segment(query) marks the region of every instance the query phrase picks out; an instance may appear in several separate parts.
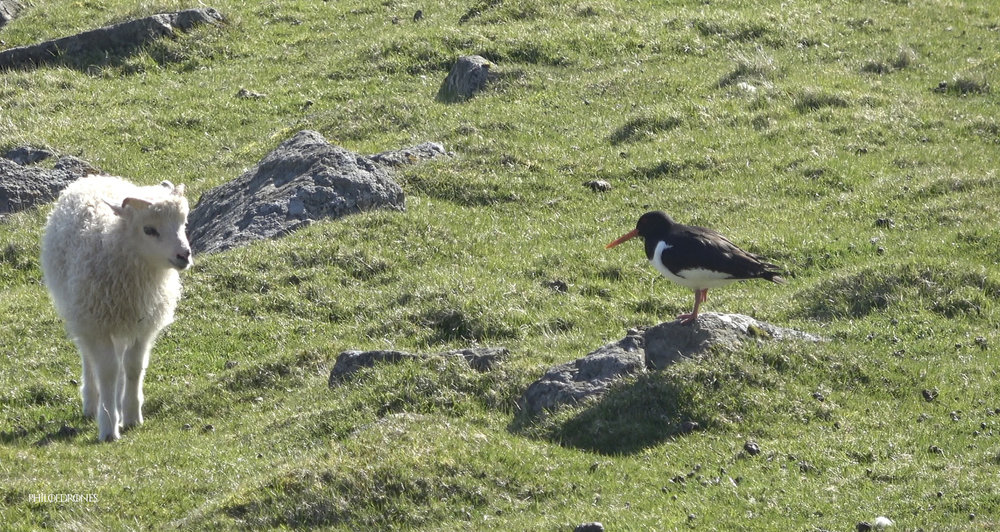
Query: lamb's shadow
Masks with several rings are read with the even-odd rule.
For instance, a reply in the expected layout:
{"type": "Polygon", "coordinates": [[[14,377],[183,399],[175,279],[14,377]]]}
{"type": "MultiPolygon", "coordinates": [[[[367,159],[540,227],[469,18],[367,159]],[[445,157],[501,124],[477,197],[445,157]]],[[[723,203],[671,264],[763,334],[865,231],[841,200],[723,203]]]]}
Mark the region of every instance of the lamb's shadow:
{"type": "Polygon", "coordinates": [[[174,37],[176,28],[186,32],[200,24],[218,24],[224,20],[219,12],[211,8],[200,8],[171,13],[158,14],[39,43],[0,51],[0,70],[30,70],[46,64],[55,64],[83,71],[94,65],[119,65],[146,45],[159,39],[174,37]]]}
{"type": "MultiPolygon", "coordinates": [[[[545,437],[561,445],[608,455],[627,455],[637,453],[671,439],[705,427],[707,423],[703,412],[698,411],[696,402],[690,391],[679,385],[663,372],[650,372],[615,385],[604,395],[553,429],[545,431],[545,437]]],[[[536,420],[524,416],[516,419],[508,428],[513,432],[529,433],[536,420]]]]}
{"type": "Polygon", "coordinates": [[[64,442],[74,440],[83,434],[82,430],[77,427],[88,422],[81,416],[75,416],[73,419],[61,422],[55,421],[41,422],[33,427],[29,428],[22,425],[18,425],[7,431],[0,431],[0,444],[8,445],[15,444],[24,444],[35,439],[32,445],[36,447],[44,447],[56,442],[64,442]]]}

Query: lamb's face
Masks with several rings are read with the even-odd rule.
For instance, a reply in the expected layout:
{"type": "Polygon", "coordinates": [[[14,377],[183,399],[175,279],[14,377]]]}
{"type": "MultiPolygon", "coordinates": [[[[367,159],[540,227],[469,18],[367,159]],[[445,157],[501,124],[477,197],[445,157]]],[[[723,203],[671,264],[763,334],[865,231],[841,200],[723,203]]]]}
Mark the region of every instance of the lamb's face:
{"type": "Polygon", "coordinates": [[[132,230],[136,232],[140,242],[140,253],[154,264],[162,264],[166,263],[179,270],[185,270],[193,264],[190,246],[185,233],[186,227],[187,206],[185,201],[183,210],[171,205],[157,204],[151,205],[146,211],[136,218],[132,230]]]}
{"type": "Polygon", "coordinates": [[[127,198],[115,212],[126,220],[129,236],[135,243],[136,253],[155,267],[171,267],[182,271],[193,265],[190,246],[185,233],[188,204],[183,195],[183,185],[179,185],[167,198],[155,202],[134,198],[127,198]]]}

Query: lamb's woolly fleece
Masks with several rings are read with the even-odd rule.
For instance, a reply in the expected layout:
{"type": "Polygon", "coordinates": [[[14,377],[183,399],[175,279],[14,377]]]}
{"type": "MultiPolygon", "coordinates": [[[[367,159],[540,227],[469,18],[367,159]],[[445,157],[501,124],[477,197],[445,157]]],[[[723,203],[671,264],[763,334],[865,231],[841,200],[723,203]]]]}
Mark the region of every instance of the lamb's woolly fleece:
{"type": "Polygon", "coordinates": [[[142,228],[115,213],[109,204],[120,205],[128,197],[145,199],[153,204],[141,214],[146,223],[165,222],[183,225],[188,212],[187,200],[183,196],[172,193],[173,187],[161,186],[139,187],[119,178],[107,176],[89,176],[73,183],[63,191],[48,220],[42,247],[42,263],[43,275],[59,314],[63,317],[72,337],[83,333],[108,335],[124,343],[155,333],[171,322],[181,289],[178,271],[165,264],[152,263],[135,252],[142,236],[142,228]]]}

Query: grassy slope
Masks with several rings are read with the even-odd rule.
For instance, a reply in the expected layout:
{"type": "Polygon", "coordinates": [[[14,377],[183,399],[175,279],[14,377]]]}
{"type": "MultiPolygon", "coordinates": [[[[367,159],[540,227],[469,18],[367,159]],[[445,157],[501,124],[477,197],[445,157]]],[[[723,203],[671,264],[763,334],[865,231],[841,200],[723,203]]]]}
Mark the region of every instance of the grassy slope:
{"type": "MultiPolygon", "coordinates": [[[[0,148],[30,143],[80,155],[107,171],[145,182],[186,182],[193,196],[234,177],[299,128],[315,129],[347,148],[367,154],[429,139],[441,141],[458,157],[404,170],[408,212],[365,214],[308,228],[287,238],[197,260],[175,322],[157,344],[147,382],[146,425],[111,446],[94,444],[95,425],[79,416],[78,359],[40,285],[36,246],[46,211],[17,214],[0,223],[0,432],[0,520],[12,527],[288,526],[561,529],[596,519],[617,530],[684,527],[839,529],[885,514],[904,527],[992,525],[1000,507],[997,360],[999,287],[996,174],[1000,105],[983,86],[996,85],[998,15],[969,2],[834,2],[817,6],[749,7],[742,2],[464,2],[448,7],[401,1],[302,2],[215,2],[230,23],[152,45],[132,58],[104,58],[0,75],[0,148]],[[605,252],[601,246],[626,230],[648,208],[662,208],[684,222],[706,224],[787,266],[794,276],[786,287],[744,284],[715,292],[708,309],[743,313],[825,334],[834,340],[822,346],[764,345],[628,381],[600,402],[529,423],[515,415],[514,400],[545,368],[622,336],[628,326],[657,323],[688,307],[691,295],[658,279],[636,245],[605,252]],[[472,344],[508,346],[514,355],[498,371],[482,375],[446,361],[376,368],[331,391],[325,377],[338,351],[353,347],[434,351],[472,344]],[[489,93],[457,106],[433,98],[454,56],[474,52],[494,60],[504,77],[489,93]],[[98,503],[32,504],[35,493],[94,493],[98,503]],[[615,189],[596,195],[580,184],[595,177],[609,180],[615,189]],[[676,424],[691,419],[705,430],[680,437],[676,424]],[[260,101],[234,98],[241,86],[268,95],[260,101]],[[750,438],[764,451],[752,459],[741,452],[750,438]],[[565,295],[544,286],[552,278],[569,283],[565,295]],[[934,92],[940,81],[968,89],[934,92]],[[937,389],[937,400],[924,402],[923,389],[937,389]]],[[[145,14],[194,6],[194,2],[51,2],[32,8],[0,33],[8,46],[30,43],[145,14]]]]}

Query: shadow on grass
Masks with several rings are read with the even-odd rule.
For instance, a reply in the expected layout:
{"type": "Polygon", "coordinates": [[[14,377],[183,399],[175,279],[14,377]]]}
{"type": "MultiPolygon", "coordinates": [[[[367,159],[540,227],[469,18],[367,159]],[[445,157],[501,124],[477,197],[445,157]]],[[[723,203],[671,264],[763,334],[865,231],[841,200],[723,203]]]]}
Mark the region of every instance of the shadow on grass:
{"type": "Polygon", "coordinates": [[[547,427],[540,427],[542,419],[532,419],[521,415],[508,427],[513,433],[532,434],[556,442],[563,446],[609,455],[630,455],[684,434],[703,429],[709,424],[708,417],[697,407],[698,403],[689,388],[677,383],[673,376],[663,372],[653,372],[626,381],[614,387],[598,400],[588,403],[584,408],[564,419],[556,414],[558,421],[546,422],[547,427]]]}

